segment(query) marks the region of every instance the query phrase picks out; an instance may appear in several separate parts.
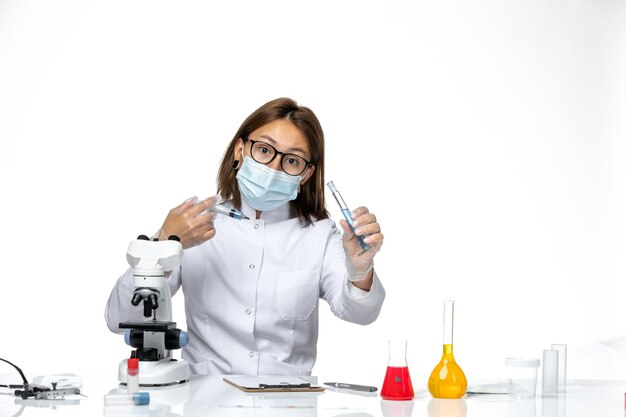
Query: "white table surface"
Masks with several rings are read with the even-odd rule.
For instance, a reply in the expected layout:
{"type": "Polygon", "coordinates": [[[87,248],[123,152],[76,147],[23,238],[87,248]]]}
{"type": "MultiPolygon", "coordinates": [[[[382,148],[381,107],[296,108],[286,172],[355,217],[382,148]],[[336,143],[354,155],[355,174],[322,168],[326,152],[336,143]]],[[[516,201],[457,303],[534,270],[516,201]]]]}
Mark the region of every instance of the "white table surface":
{"type": "Polygon", "coordinates": [[[459,400],[444,400],[434,399],[420,387],[416,387],[416,397],[411,401],[384,401],[378,396],[354,395],[327,390],[318,394],[247,394],[225,383],[220,376],[198,377],[185,384],[174,387],[143,389],[151,393],[151,404],[147,406],[121,407],[103,407],[103,397],[106,393],[126,390],[111,383],[110,376],[102,376],[83,377],[83,393],[89,397],[79,401],[69,400],[50,402],[29,400],[25,401],[7,394],[0,395],[0,417],[61,416],[135,416],[167,417],[182,416],[255,417],[271,416],[310,417],[454,417],[459,416],[504,417],[624,417],[624,394],[626,390],[626,381],[568,381],[567,393],[554,397],[544,397],[540,395],[530,400],[515,400],[505,395],[469,395],[459,400]]]}

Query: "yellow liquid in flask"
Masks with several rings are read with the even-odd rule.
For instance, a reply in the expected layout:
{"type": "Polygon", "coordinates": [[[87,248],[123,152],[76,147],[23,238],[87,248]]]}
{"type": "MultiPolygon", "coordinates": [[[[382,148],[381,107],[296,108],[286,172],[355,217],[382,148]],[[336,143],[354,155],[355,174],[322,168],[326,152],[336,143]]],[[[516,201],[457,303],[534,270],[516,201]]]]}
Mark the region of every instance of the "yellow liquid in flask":
{"type": "Polygon", "coordinates": [[[454,359],[453,353],[452,344],[443,344],[443,354],[440,362],[436,365],[431,374],[428,381],[428,387],[429,391],[434,398],[457,399],[465,395],[467,388],[467,380],[463,371],[454,359]]]}

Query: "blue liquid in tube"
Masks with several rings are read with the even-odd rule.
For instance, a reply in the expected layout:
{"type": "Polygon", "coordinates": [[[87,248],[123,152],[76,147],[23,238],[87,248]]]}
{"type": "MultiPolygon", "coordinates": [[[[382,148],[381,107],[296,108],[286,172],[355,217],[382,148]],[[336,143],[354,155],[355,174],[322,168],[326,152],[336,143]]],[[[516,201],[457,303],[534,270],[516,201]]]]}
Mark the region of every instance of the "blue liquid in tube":
{"type": "MultiPolygon", "coordinates": [[[[327,184],[327,185],[332,193],[340,208],[344,217],[354,233],[353,220],[351,214],[351,210],[347,206],[341,195],[338,191],[331,180],[327,184]]],[[[355,234],[355,236],[359,244],[364,251],[371,249],[371,248],[368,244],[364,242],[363,237],[355,234]]]]}

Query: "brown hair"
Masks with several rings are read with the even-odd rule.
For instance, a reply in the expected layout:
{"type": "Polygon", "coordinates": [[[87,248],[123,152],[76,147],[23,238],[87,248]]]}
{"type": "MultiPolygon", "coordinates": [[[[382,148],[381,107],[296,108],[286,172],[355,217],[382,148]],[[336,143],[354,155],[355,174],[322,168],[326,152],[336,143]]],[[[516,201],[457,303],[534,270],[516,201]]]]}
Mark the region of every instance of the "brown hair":
{"type": "Polygon", "coordinates": [[[308,226],[314,221],[328,218],[324,196],[324,135],[319,121],[313,112],[308,108],[297,104],[294,100],[287,98],[278,98],[265,104],[252,113],[241,125],[228,146],[220,165],[217,181],[217,192],[226,200],[232,199],[235,208],[241,209],[241,197],[236,178],[237,171],[233,166],[235,146],[239,138],[248,138],[248,135],[258,128],[276,120],[286,119],[293,123],[304,135],[307,141],[311,155],[310,161],[315,167],[312,177],[302,186],[296,199],[290,202],[291,215],[299,218],[302,224],[308,226]]]}

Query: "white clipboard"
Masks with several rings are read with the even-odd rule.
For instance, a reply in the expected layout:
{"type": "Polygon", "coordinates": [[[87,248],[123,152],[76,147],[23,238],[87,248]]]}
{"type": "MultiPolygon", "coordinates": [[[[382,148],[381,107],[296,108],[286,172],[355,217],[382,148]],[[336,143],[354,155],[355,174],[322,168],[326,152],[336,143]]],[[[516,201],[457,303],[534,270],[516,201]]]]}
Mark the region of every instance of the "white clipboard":
{"type": "Polygon", "coordinates": [[[244,392],[260,393],[283,392],[321,392],[326,389],[323,387],[314,385],[309,381],[303,378],[297,377],[270,376],[266,377],[245,376],[241,377],[233,376],[222,378],[225,382],[239,389],[244,392]]]}

